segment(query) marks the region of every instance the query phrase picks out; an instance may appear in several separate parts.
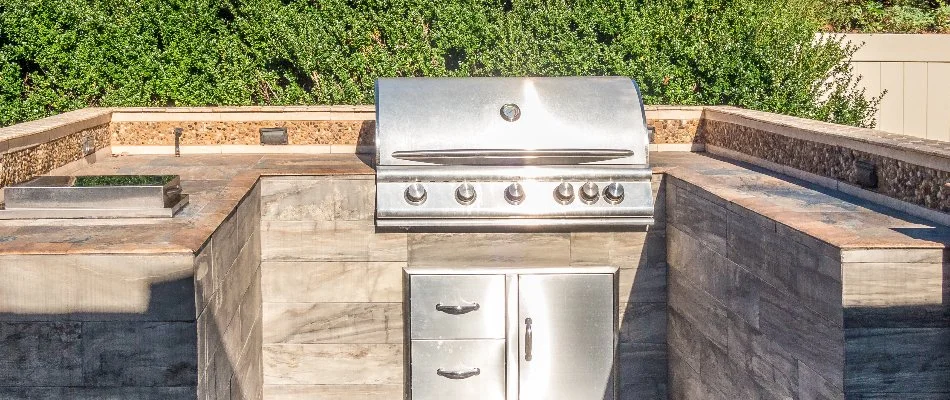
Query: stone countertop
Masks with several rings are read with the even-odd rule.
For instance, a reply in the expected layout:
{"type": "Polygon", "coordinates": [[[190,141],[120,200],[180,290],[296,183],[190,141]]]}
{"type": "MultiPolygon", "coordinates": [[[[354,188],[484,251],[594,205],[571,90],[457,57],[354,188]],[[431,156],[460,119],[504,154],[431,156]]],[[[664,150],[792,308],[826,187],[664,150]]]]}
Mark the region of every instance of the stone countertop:
{"type": "MultiPolygon", "coordinates": [[[[147,218],[68,220],[61,219],[0,221],[0,254],[139,254],[196,252],[255,185],[261,176],[354,175],[370,175],[374,173],[367,158],[353,155],[230,154],[226,155],[144,156],[117,156],[79,170],[76,174],[176,174],[181,176],[183,191],[191,196],[189,205],[173,218],[147,218]]],[[[944,248],[950,241],[950,228],[928,223],[889,209],[750,166],[721,160],[700,154],[667,152],[650,155],[655,173],[666,173],[730,203],[842,248],[944,248]]]]}
{"type": "Polygon", "coordinates": [[[950,248],[950,227],[926,221],[892,209],[748,164],[694,153],[661,153],[653,158],[654,168],[697,187],[697,194],[713,201],[726,202],[727,209],[738,212],[752,212],[842,249],[901,248],[950,248]]]}
{"type": "Polygon", "coordinates": [[[0,254],[122,254],[195,253],[254,186],[261,176],[274,175],[288,176],[299,175],[372,175],[374,170],[356,154],[294,155],[230,154],[226,155],[185,155],[178,157],[159,155],[117,156],[94,164],[77,171],[76,175],[109,174],[180,174],[183,192],[189,195],[189,204],[173,218],[73,219],[20,220],[0,220],[0,254]]]}

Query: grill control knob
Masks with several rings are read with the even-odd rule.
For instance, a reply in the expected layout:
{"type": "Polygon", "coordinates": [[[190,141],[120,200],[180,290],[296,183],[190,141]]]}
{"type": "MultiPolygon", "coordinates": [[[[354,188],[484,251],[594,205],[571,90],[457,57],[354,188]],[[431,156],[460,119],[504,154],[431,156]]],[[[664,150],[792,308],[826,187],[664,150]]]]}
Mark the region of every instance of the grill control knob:
{"type": "Polygon", "coordinates": [[[427,193],[424,187],[421,183],[413,183],[407,187],[404,194],[405,200],[410,204],[415,205],[419,205],[425,202],[427,198],[427,193]]]}
{"type": "Polygon", "coordinates": [[[608,184],[604,191],[604,199],[613,204],[619,203],[623,200],[624,194],[624,189],[622,185],[615,182],[608,184]]]}
{"type": "Polygon", "coordinates": [[[599,195],[599,190],[598,185],[592,182],[587,182],[581,186],[580,193],[580,200],[587,204],[591,204],[595,203],[598,199],[599,195]]]}
{"type": "Polygon", "coordinates": [[[468,183],[462,183],[456,190],[455,194],[457,202],[463,205],[468,205],[473,203],[476,197],[476,194],[474,186],[468,183]]]}
{"type": "Polygon", "coordinates": [[[567,182],[563,182],[555,188],[554,195],[555,200],[560,203],[565,205],[571,203],[574,199],[574,191],[573,186],[567,182]]]}
{"type": "Polygon", "coordinates": [[[511,204],[516,205],[521,203],[525,197],[523,186],[516,182],[508,186],[505,191],[505,199],[511,204]]]}

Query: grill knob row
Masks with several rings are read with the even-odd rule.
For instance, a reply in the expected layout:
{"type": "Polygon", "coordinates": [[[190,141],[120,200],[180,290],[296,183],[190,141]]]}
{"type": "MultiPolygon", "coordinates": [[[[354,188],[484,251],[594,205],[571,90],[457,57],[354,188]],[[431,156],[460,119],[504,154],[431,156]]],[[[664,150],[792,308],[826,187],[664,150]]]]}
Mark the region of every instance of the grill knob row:
{"type": "MultiPolygon", "coordinates": [[[[415,205],[423,204],[427,198],[427,191],[421,183],[413,183],[408,186],[404,193],[405,200],[410,204],[415,205]]],[[[566,205],[572,203],[575,197],[574,187],[569,182],[562,182],[554,189],[554,198],[558,203],[566,205]]],[[[471,205],[476,200],[476,192],[474,186],[468,183],[463,183],[455,190],[455,197],[458,203],[465,205],[471,205]]],[[[624,187],[620,184],[615,182],[607,185],[603,192],[604,199],[611,204],[617,204],[623,201],[624,195],[624,187]]],[[[597,184],[588,182],[580,187],[579,198],[586,204],[592,204],[596,202],[600,194],[597,184]]],[[[522,203],[525,197],[524,187],[516,182],[507,187],[504,194],[506,201],[514,205],[522,203]]]]}

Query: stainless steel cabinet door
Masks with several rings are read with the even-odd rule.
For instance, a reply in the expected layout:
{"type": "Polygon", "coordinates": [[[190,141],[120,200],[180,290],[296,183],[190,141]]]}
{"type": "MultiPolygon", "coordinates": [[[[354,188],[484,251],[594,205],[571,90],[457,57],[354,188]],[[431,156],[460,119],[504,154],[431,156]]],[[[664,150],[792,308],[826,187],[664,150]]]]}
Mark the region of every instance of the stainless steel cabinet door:
{"type": "Polygon", "coordinates": [[[615,295],[613,274],[552,274],[548,275],[519,275],[519,349],[519,386],[520,400],[576,400],[613,399],[615,394],[613,374],[615,357],[614,341],[615,335],[615,295]]]}
{"type": "Polygon", "coordinates": [[[412,340],[411,345],[411,380],[412,400],[505,400],[505,339],[490,339],[488,340],[412,340]]]}

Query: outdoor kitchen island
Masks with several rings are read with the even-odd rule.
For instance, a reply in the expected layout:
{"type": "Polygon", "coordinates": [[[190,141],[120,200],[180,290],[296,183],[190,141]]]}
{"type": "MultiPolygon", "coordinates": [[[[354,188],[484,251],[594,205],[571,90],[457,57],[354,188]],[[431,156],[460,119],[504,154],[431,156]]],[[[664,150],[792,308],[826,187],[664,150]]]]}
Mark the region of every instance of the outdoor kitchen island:
{"type": "Polygon", "coordinates": [[[934,399],[947,393],[947,228],[745,165],[691,153],[652,153],[657,224],[640,231],[527,233],[377,233],[373,223],[373,168],[355,155],[252,155],[118,156],[83,168],[76,174],[177,174],[192,201],[172,219],[0,221],[0,286],[1,398],[235,398],[398,399],[403,392],[403,268],[430,265],[611,266],[620,268],[619,398],[739,398],[785,394],[794,398],[843,398],[845,393],[929,392],[934,399]]]}

